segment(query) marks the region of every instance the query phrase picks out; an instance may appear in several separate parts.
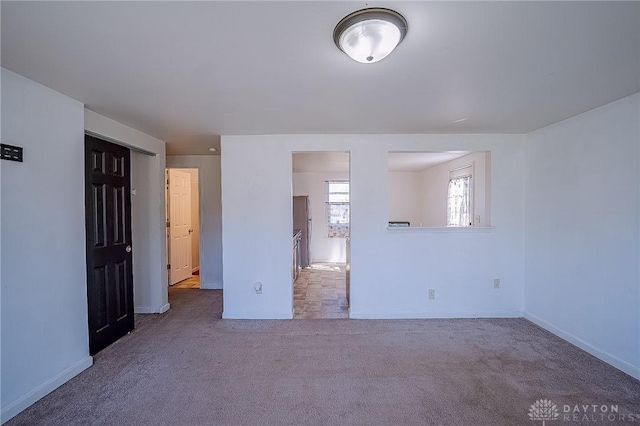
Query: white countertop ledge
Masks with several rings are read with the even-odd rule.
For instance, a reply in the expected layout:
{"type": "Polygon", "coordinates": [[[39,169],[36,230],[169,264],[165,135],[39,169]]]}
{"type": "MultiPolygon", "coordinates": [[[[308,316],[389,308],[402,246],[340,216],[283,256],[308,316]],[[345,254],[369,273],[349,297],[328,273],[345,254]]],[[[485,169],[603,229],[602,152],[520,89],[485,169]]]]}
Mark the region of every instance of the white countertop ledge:
{"type": "Polygon", "coordinates": [[[496,226],[471,226],[469,227],[387,227],[387,230],[391,233],[463,233],[461,234],[470,233],[491,233],[496,226]]]}

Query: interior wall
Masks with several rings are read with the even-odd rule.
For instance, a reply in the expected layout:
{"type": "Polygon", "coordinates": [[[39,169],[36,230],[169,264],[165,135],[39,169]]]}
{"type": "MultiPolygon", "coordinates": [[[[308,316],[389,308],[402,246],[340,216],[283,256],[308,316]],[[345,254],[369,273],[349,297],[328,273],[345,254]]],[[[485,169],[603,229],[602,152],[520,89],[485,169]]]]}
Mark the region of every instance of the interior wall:
{"type": "Polygon", "coordinates": [[[480,215],[480,224],[474,222],[474,226],[490,226],[490,200],[485,199],[491,188],[486,188],[488,183],[487,174],[491,170],[487,168],[487,158],[491,156],[484,152],[474,152],[474,153],[428,168],[422,172],[424,196],[422,208],[423,214],[422,220],[425,226],[436,227],[445,227],[447,220],[447,199],[449,176],[450,172],[468,164],[473,164],[472,184],[474,189],[473,194],[473,206],[474,216],[480,215]]]}
{"type": "Polygon", "coordinates": [[[225,290],[223,317],[228,318],[292,318],[291,248],[290,229],[292,221],[291,200],[292,152],[351,151],[351,318],[447,317],[520,316],[523,310],[524,256],[524,189],[525,139],[523,135],[485,135],[294,135],[222,136],[223,255],[225,290]],[[453,150],[492,151],[492,208],[494,228],[437,229],[411,228],[402,231],[387,229],[389,214],[388,151],[448,151],[453,150]],[[493,278],[502,279],[502,289],[493,289],[493,278]],[[253,286],[256,281],[262,282],[262,294],[256,294],[253,286]],[[436,289],[436,299],[428,300],[428,289],[436,289]],[[245,267],[250,258],[251,268],[245,267]]]}
{"type": "Polygon", "coordinates": [[[138,248],[151,238],[152,229],[148,226],[147,219],[141,214],[136,213],[146,211],[151,202],[149,187],[150,163],[148,155],[131,150],[131,188],[136,194],[131,196],[132,246],[132,253],[134,296],[134,312],[141,313],[153,311],[152,307],[151,260],[149,250],[142,250],[138,248]]]}
{"type": "Polygon", "coordinates": [[[185,155],[183,156],[167,156],[166,166],[170,168],[198,168],[198,174],[200,233],[200,244],[199,248],[201,261],[200,266],[200,289],[223,289],[222,236],[221,162],[219,155],[185,155]]]}
{"type": "Polygon", "coordinates": [[[306,172],[302,173],[293,173],[293,196],[304,195],[309,196],[311,207],[312,222],[311,241],[311,262],[337,262],[342,263],[346,262],[346,244],[344,238],[330,238],[328,235],[326,201],[327,201],[327,191],[326,182],[332,180],[349,180],[349,172],[306,172]]]}
{"type": "Polygon", "coordinates": [[[88,331],[85,252],[84,163],[84,109],[81,103],[9,71],[1,69],[1,85],[2,143],[24,147],[24,163],[2,160],[0,164],[2,217],[1,222],[2,233],[1,282],[1,420],[6,421],[92,364],[88,349],[88,331]]]}
{"type": "Polygon", "coordinates": [[[544,128],[527,135],[526,286],[526,314],[528,318],[602,359],[640,379],[640,218],[640,124],[640,95],[637,94],[544,128]]]}
{"type": "Polygon", "coordinates": [[[411,226],[423,226],[423,206],[424,190],[421,172],[389,172],[389,221],[409,221],[411,226]]]}
{"type": "Polygon", "coordinates": [[[84,120],[84,128],[89,133],[109,141],[132,148],[132,189],[136,188],[136,196],[132,196],[132,240],[133,256],[134,304],[136,313],[162,313],[169,309],[167,283],[166,254],[165,185],[165,142],[89,110],[85,109],[84,120]],[[144,150],[147,154],[138,153],[133,150],[144,150]]]}

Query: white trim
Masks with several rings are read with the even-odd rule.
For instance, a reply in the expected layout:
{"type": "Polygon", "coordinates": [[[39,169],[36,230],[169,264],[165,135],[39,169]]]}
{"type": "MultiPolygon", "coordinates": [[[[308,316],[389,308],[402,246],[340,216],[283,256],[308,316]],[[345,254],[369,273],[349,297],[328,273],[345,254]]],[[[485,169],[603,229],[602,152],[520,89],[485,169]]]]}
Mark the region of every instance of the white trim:
{"type": "Polygon", "coordinates": [[[293,315],[292,311],[286,312],[233,312],[229,313],[226,311],[222,313],[222,319],[293,319],[293,315]]]}
{"type": "Polygon", "coordinates": [[[387,227],[387,230],[391,233],[490,233],[497,227],[493,226],[480,226],[458,227],[404,227],[400,226],[396,227],[387,227]]]}
{"type": "Polygon", "coordinates": [[[85,129],[85,134],[93,137],[98,138],[117,145],[122,146],[131,150],[145,155],[151,156],[155,156],[158,154],[153,152],[140,148],[136,146],[104,135],[100,133],[95,132],[85,129]]]}
{"type": "Polygon", "coordinates": [[[221,290],[224,288],[223,287],[222,283],[207,283],[200,281],[200,289],[215,290],[221,290]]]}
{"type": "MultiPolygon", "coordinates": [[[[472,178],[473,178],[475,169],[474,171],[475,162],[473,160],[465,165],[463,165],[449,170],[449,181],[455,178],[464,177],[468,176],[472,178]],[[466,169],[470,169],[468,173],[461,173],[462,172],[466,171],[466,169]]],[[[449,160],[452,161],[454,160],[449,160]]]]}
{"type": "Polygon", "coordinates": [[[524,318],[579,348],[583,350],[625,373],[639,380],[640,380],[640,368],[633,365],[603,350],[598,349],[587,342],[572,334],[532,314],[525,312],[524,318]]]}
{"type": "Polygon", "coordinates": [[[135,307],[134,309],[134,313],[137,314],[162,314],[169,310],[170,308],[170,304],[168,303],[156,309],[155,309],[151,307],[135,307]]]}
{"type": "Polygon", "coordinates": [[[88,368],[93,364],[93,359],[90,355],[66,369],[18,399],[8,405],[0,411],[0,419],[3,424],[36,402],[62,385],[88,368]]]}
{"type": "MultiPolygon", "coordinates": [[[[190,163],[190,161],[177,161],[175,157],[180,157],[184,155],[165,156],[169,160],[165,162],[165,182],[168,180],[169,169],[196,169],[198,174],[198,180],[197,184],[198,194],[198,232],[199,236],[198,243],[198,248],[199,256],[198,263],[199,275],[201,281],[205,273],[207,267],[205,262],[203,262],[203,251],[204,239],[202,238],[203,232],[203,223],[205,215],[203,213],[203,205],[204,193],[202,176],[203,172],[200,164],[194,165],[193,164],[187,165],[183,163],[190,163]],[[180,166],[174,165],[169,166],[170,161],[172,164],[175,162],[182,165],[180,166]]],[[[168,218],[168,208],[169,206],[167,194],[167,188],[165,184],[165,222],[168,218]]],[[[169,260],[170,254],[170,246],[168,242],[166,249],[165,257],[169,260]]],[[[200,289],[211,289],[206,286],[200,281],[200,289]]],[[[169,241],[169,231],[165,229],[166,240],[169,241]]],[[[167,275],[167,282],[171,283],[170,272],[167,275]]],[[[168,284],[170,286],[175,284],[168,284]]],[[[196,269],[195,267],[192,272],[196,269]]]]}
{"type": "Polygon", "coordinates": [[[429,319],[433,318],[446,319],[475,318],[520,318],[524,316],[522,311],[480,310],[441,312],[407,311],[395,312],[382,312],[360,311],[355,311],[349,310],[349,318],[356,319],[429,319]]]}

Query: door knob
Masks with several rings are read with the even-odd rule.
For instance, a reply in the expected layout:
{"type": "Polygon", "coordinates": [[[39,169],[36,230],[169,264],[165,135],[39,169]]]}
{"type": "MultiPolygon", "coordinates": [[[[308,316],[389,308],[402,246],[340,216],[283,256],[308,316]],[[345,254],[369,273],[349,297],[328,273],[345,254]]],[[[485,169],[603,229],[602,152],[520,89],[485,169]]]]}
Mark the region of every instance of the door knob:
{"type": "Polygon", "coordinates": [[[188,231],[190,235],[193,231],[193,229],[190,229],[188,231]]]}
{"type": "Polygon", "coordinates": [[[127,254],[128,253],[132,251],[131,245],[127,245],[125,251],[126,249],[127,254]]]}

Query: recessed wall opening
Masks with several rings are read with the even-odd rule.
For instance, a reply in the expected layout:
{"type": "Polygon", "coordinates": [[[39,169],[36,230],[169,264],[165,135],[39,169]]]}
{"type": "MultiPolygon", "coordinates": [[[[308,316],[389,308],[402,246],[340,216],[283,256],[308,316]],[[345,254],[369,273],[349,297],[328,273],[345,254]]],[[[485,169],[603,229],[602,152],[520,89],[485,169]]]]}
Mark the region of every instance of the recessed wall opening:
{"type": "Polygon", "coordinates": [[[350,156],[348,152],[303,152],[293,153],[292,188],[292,286],[294,313],[295,319],[348,318],[350,291],[349,287],[350,269],[350,156]]]}
{"type": "Polygon", "coordinates": [[[490,195],[491,191],[491,159],[490,152],[450,151],[446,152],[388,152],[389,198],[389,228],[472,227],[487,227],[491,225],[490,195]]]}
{"type": "Polygon", "coordinates": [[[167,258],[168,284],[173,288],[200,288],[200,275],[199,241],[200,237],[199,224],[199,174],[197,168],[167,168],[166,201],[167,227],[167,258]]]}

